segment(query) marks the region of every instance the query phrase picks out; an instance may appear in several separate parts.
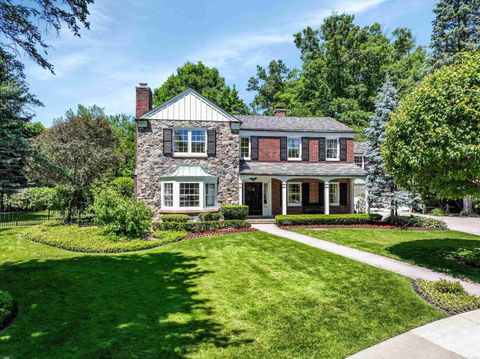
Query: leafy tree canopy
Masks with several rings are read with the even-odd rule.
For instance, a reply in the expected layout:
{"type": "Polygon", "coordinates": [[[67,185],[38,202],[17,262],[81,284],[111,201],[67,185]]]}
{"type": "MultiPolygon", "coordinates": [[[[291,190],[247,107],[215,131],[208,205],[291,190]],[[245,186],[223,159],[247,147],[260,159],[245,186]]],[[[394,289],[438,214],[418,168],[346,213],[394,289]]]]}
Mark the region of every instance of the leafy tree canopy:
{"type": "Polygon", "coordinates": [[[435,193],[442,198],[456,198],[471,195],[478,195],[480,189],[480,52],[463,53],[454,64],[440,68],[427,76],[414,92],[407,95],[387,125],[386,133],[387,139],[382,149],[382,153],[387,169],[398,184],[405,188],[425,195],[435,193]]]}
{"type": "Polygon", "coordinates": [[[154,90],[153,99],[155,107],[159,105],[189,88],[193,89],[223,109],[232,114],[244,114],[248,113],[248,109],[245,103],[239,98],[237,90],[226,85],[224,78],[220,76],[219,71],[215,68],[210,68],[206,66],[201,62],[195,63],[188,62],[181,67],[177,68],[177,73],[170,76],[161,86],[154,90]]]}
{"type": "Polygon", "coordinates": [[[80,36],[80,28],[83,26],[88,29],[89,25],[87,18],[89,14],[88,7],[94,0],[71,0],[67,1],[55,0],[34,0],[30,1],[8,0],[0,0],[0,32],[3,36],[0,39],[0,46],[5,52],[14,53],[18,53],[18,48],[22,49],[38,64],[44,68],[49,70],[53,73],[53,66],[46,58],[47,52],[49,45],[44,41],[43,34],[48,30],[53,28],[58,34],[63,25],[66,25],[71,32],[76,36],[80,36]]]}

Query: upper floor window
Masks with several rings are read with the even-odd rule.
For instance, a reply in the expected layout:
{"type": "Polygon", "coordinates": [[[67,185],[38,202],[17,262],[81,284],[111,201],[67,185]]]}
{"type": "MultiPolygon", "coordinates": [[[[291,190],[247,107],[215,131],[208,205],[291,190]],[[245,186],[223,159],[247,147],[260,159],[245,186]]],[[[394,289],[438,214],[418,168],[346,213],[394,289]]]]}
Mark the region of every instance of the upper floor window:
{"type": "Polygon", "coordinates": [[[363,169],[364,167],[363,156],[354,156],[354,162],[355,164],[363,169]]]}
{"type": "Polygon", "coordinates": [[[327,139],[326,142],[326,159],[329,160],[339,160],[339,143],[338,139],[327,139]]]}
{"type": "Polygon", "coordinates": [[[301,139],[299,138],[288,138],[287,143],[287,154],[288,160],[297,160],[301,159],[301,139]]]}
{"type": "Polygon", "coordinates": [[[197,155],[206,156],[207,144],[207,137],[206,130],[197,130],[179,129],[174,131],[174,153],[182,155],[197,155]]]}
{"type": "Polygon", "coordinates": [[[242,159],[250,159],[251,146],[250,143],[250,137],[241,137],[240,150],[240,155],[242,159]]]}

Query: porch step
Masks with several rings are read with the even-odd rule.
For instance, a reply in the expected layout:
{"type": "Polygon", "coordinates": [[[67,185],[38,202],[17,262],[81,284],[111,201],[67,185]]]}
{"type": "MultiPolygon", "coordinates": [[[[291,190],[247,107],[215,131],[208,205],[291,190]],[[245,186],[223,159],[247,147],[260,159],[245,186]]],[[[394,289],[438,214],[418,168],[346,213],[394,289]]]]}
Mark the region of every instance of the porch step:
{"type": "Polygon", "coordinates": [[[248,218],[247,221],[251,224],[275,224],[275,219],[273,218],[248,218]]]}

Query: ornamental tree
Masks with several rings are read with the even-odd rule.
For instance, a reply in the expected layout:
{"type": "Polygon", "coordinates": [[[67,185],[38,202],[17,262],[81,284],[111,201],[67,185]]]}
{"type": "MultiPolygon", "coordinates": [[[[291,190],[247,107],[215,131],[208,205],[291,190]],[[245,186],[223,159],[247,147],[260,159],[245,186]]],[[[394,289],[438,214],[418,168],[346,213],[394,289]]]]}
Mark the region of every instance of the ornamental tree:
{"type": "Polygon", "coordinates": [[[369,173],[367,177],[366,185],[368,192],[368,198],[369,206],[384,207],[390,208],[392,216],[397,214],[398,207],[408,204],[409,194],[406,192],[398,189],[394,182],[392,177],[386,172],[384,162],[380,152],[380,148],[385,141],[385,127],[391,115],[396,109],[398,104],[397,97],[397,91],[388,75],[379,92],[375,104],[375,113],[371,118],[370,124],[366,131],[365,130],[368,144],[368,155],[370,160],[369,173]]]}
{"type": "Polygon", "coordinates": [[[441,198],[453,199],[470,195],[478,196],[480,192],[480,52],[463,53],[454,64],[441,68],[426,76],[420,85],[404,99],[387,124],[386,131],[386,139],[381,152],[386,164],[387,169],[398,185],[423,195],[434,193],[441,198]]]}

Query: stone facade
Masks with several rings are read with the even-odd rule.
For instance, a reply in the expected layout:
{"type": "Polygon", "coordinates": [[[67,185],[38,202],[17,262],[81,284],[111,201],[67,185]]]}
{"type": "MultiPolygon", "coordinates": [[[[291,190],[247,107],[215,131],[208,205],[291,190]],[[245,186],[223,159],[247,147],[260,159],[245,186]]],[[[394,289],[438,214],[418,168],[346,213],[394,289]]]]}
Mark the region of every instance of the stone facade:
{"type": "Polygon", "coordinates": [[[150,120],[147,130],[137,130],[137,141],[136,188],[137,198],[151,207],[157,218],[161,212],[161,177],[170,174],[180,165],[193,166],[200,166],[207,172],[217,177],[218,197],[218,204],[238,204],[239,200],[239,136],[238,131],[232,130],[229,122],[198,121],[184,121],[150,120]],[[163,155],[163,129],[178,129],[180,128],[200,128],[208,130],[216,130],[216,156],[205,158],[180,158],[163,155]]]}

